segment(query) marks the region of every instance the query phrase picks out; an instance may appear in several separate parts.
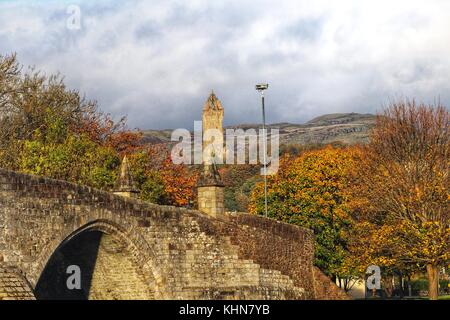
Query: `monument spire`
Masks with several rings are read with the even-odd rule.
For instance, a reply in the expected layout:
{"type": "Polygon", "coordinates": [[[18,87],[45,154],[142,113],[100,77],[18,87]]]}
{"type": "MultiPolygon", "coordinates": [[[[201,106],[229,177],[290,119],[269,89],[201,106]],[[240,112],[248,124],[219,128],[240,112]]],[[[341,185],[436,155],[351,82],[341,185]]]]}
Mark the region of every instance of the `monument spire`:
{"type": "Polygon", "coordinates": [[[120,170],[120,175],[116,185],[116,189],[114,192],[115,194],[120,195],[126,197],[136,197],[138,191],[135,185],[134,181],[132,177],[128,159],[126,155],[125,155],[122,161],[122,162],[120,170]]]}
{"type": "Polygon", "coordinates": [[[214,92],[214,90],[211,90],[211,92],[204,106],[203,111],[212,110],[224,110],[220,101],[217,97],[214,92]]]}

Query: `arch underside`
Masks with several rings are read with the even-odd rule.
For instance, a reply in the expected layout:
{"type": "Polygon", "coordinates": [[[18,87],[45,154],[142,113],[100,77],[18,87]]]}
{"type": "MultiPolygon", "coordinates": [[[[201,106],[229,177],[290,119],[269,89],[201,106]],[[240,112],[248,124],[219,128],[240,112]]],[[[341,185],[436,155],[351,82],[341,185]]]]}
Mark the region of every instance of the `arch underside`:
{"type": "Polygon", "coordinates": [[[55,251],[47,263],[38,280],[34,290],[35,295],[37,299],[64,299],[88,299],[115,300],[132,299],[145,300],[154,299],[154,291],[151,286],[152,282],[151,275],[145,273],[136,260],[132,253],[128,244],[115,234],[106,233],[94,228],[89,228],[65,240],[55,251]],[[71,265],[79,268],[79,274],[70,269],[71,265]],[[80,281],[76,282],[78,277],[80,281]]]}

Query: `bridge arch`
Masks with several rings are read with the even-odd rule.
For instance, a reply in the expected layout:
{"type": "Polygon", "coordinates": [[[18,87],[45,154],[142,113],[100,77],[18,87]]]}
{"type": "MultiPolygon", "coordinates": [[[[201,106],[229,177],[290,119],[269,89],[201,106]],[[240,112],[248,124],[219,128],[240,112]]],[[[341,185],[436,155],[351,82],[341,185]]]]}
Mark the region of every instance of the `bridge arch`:
{"type": "Polygon", "coordinates": [[[151,249],[137,232],[130,233],[127,229],[112,221],[104,219],[98,219],[85,224],[69,234],[61,240],[58,237],[51,241],[36,262],[36,273],[33,277],[34,293],[37,299],[147,299],[164,298],[165,292],[156,280],[162,278],[157,269],[157,265],[151,249]],[[80,267],[81,289],[67,289],[67,279],[72,275],[67,273],[67,268],[74,265],[80,267]]]}

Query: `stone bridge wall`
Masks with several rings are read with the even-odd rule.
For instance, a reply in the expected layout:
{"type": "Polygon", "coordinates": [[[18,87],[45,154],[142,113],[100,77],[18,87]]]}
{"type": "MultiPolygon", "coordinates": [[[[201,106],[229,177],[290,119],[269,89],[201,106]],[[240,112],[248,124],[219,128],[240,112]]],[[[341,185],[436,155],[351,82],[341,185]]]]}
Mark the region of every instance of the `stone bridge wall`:
{"type": "Polygon", "coordinates": [[[65,275],[62,266],[91,252],[94,257],[89,283],[89,292],[85,292],[85,297],[101,299],[275,299],[303,299],[346,298],[333,283],[318,270],[313,268],[314,239],[311,231],[264,218],[245,214],[228,214],[218,218],[212,218],[197,211],[165,206],[160,206],[122,197],[71,183],[16,173],[0,169],[0,297],[22,297],[5,292],[15,292],[10,283],[17,283],[17,288],[26,288],[22,298],[28,298],[31,291],[39,298],[50,298],[52,282],[45,277],[58,275],[62,279],[65,275]]]}

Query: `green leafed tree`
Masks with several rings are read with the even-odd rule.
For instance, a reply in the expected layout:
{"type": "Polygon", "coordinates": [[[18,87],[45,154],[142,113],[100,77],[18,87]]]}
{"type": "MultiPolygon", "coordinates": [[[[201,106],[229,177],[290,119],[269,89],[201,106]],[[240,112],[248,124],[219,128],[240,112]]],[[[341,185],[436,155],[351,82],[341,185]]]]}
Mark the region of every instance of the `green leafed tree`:
{"type": "MultiPolygon", "coordinates": [[[[344,273],[342,266],[347,253],[347,243],[346,238],[347,230],[351,227],[348,206],[350,200],[346,194],[351,174],[358,156],[356,149],[327,147],[319,150],[307,151],[296,157],[288,156],[282,158],[281,165],[278,173],[268,179],[268,212],[269,216],[278,220],[308,228],[314,231],[316,238],[316,257],[315,264],[330,276],[346,278],[350,275],[347,269],[344,273]]],[[[263,183],[258,183],[253,192],[250,211],[257,214],[264,214],[264,198],[263,183]]]]}

